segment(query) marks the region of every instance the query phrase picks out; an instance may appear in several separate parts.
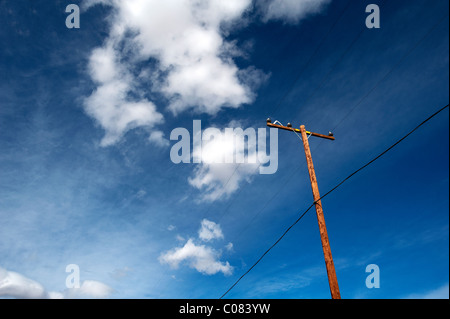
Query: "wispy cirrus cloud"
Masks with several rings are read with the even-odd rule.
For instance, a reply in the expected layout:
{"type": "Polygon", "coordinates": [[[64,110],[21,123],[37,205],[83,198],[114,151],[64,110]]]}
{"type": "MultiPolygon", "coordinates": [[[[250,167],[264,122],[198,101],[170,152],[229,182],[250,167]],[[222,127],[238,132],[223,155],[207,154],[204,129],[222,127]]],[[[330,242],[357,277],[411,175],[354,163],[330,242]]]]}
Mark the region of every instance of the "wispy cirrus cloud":
{"type": "Polygon", "coordinates": [[[404,299],[449,299],[449,284],[447,283],[442,286],[435,289],[429,290],[421,293],[417,293],[411,294],[403,298],[404,299]]]}
{"type": "Polygon", "coordinates": [[[262,14],[263,21],[278,20],[293,24],[297,23],[309,15],[316,14],[322,11],[332,0],[264,0],[262,1],[258,1],[258,5],[262,14]]]}

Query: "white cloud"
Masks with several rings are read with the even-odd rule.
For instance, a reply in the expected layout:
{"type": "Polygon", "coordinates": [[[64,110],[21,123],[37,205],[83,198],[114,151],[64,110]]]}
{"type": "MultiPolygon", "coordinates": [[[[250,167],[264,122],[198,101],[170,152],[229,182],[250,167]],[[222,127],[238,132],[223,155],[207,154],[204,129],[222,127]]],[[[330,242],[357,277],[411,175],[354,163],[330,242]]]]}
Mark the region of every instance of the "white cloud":
{"type": "Polygon", "coordinates": [[[106,83],[111,81],[117,78],[120,72],[119,72],[116,60],[117,60],[116,53],[113,47],[113,43],[108,43],[105,47],[99,48],[94,49],[91,54],[89,64],[89,69],[92,79],[97,82],[102,83],[106,83]]]}
{"type": "MultiPolygon", "coordinates": [[[[193,176],[187,180],[192,186],[202,191],[200,200],[209,202],[228,198],[233,193],[237,190],[243,181],[249,182],[253,175],[259,174],[258,153],[256,149],[256,144],[254,149],[248,147],[248,143],[245,143],[245,139],[234,131],[224,131],[220,138],[214,138],[208,141],[203,141],[201,146],[199,145],[195,146],[193,153],[194,157],[201,157],[201,163],[195,168],[193,176]]],[[[240,125],[239,122],[229,123],[230,128],[240,125]]]]}
{"type": "Polygon", "coordinates": [[[224,26],[241,17],[244,12],[250,7],[251,0],[233,0],[229,1],[215,0],[172,0],[168,1],[150,0],[121,1],[119,5],[120,19],[128,26],[139,32],[135,40],[141,49],[140,54],[143,60],[150,57],[157,58],[159,62],[159,72],[167,73],[166,77],[159,82],[158,89],[170,100],[168,109],[175,114],[191,109],[197,112],[215,114],[225,107],[236,108],[253,101],[253,94],[248,86],[242,82],[239,76],[240,70],[232,60],[237,48],[224,39],[224,26]]]}
{"type": "Polygon", "coordinates": [[[227,35],[237,26],[242,27],[243,23],[250,15],[245,15],[256,7],[262,12],[263,22],[275,19],[295,23],[309,14],[318,13],[329,0],[268,0],[255,3],[251,0],[127,0],[85,0],[82,8],[87,9],[96,4],[108,5],[113,7],[108,18],[110,25],[109,35],[102,46],[92,50],[89,61],[88,71],[97,88],[85,101],[86,113],[96,120],[105,131],[101,146],[108,146],[118,142],[128,131],[141,127],[151,132],[149,140],[161,146],[168,145],[160,132],[153,129],[165,119],[155,105],[155,98],[151,95],[155,93],[166,98],[165,108],[176,115],[187,110],[214,115],[226,108],[238,108],[255,100],[255,89],[268,78],[262,71],[251,66],[240,70],[233,59],[238,56],[245,56],[245,52],[239,48],[236,41],[226,39],[227,35]]]}
{"type": "Polygon", "coordinates": [[[22,299],[40,299],[49,298],[49,296],[42,285],[37,282],[26,277],[18,273],[5,270],[7,269],[0,268],[0,296],[10,297],[22,299]]]}
{"type": "MultiPolygon", "coordinates": [[[[232,60],[237,51],[236,46],[224,40],[223,26],[239,18],[251,4],[251,0],[233,0],[229,1],[213,0],[141,0],[119,1],[92,0],[83,2],[85,9],[99,3],[113,6],[110,31],[109,36],[102,47],[93,50],[90,57],[89,70],[91,77],[97,84],[97,89],[86,100],[85,107],[88,114],[99,122],[106,134],[100,145],[107,146],[115,143],[128,131],[138,127],[152,128],[164,119],[143,91],[155,91],[164,95],[169,102],[168,109],[175,114],[191,109],[197,112],[215,114],[225,107],[236,108],[253,101],[254,95],[250,87],[244,83],[246,71],[238,68],[232,60]],[[147,61],[152,58],[158,62],[142,68],[139,76],[132,75],[137,62],[147,61]],[[147,90],[138,90],[139,85],[145,86],[147,90]]],[[[160,132],[150,135],[150,140],[163,145],[160,132]]],[[[254,77],[254,70],[249,68],[248,77],[254,77]]]]}
{"type": "Polygon", "coordinates": [[[250,181],[251,177],[257,174],[259,165],[257,164],[211,164],[201,163],[194,171],[194,176],[188,179],[189,183],[194,187],[202,191],[200,198],[201,201],[210,202],[228,198],[233,193],[239,189],[240,184],[244,181],[250,181]]]}
{"type": "Polygon", "coordinates": [[[215,239],[223,239],[224,237],[220,225],[206,219],[203,219],[201,223],[201,227],[198,233],[200,239],[207,242],[212,240],[215,239]]]}
{"type": "MultiPolygon", "coordinates": [[[[181,263],[185,263],[192,268],[203,274],[212,275],[221,272],[225,275],[232,275],[233,267],[228,262],[221,262],[219,259],[222,253],[209,246],[196,244],[193,238],[189,238],[183,247],[176,247],[160,255],[159,259],[160,263],[167,264],[171,267],[177,269],[181,263]]],[[[209,242],[214,239],[223,239],[224,237],[220,225],[206,219],[203,219],[198,234],[198,238],[203,241],[209,242]]],[[[230,251],[233,245],[230,242],[225,248],[230,251]]],[[[177,235],[179,241],[184,241],[184,239],[177,235]]]]}
{"type": "Polygon", "coordinates": [[[79,288],[66,289],[65,293],[67,298],[79,298],[77,299],[92,298],[103,299],[109,297],[114,291],[112,288],[105,284],[98,281],[90,280],[85,280],[79,288]]]}
{"type": "Polygon", "coordinates": [[[285,21],[289,23],[297,23],[303,19],[307,16],[312,14],[316,14],[322,11],[325,6],[331,2],[331,0],[272,0],[268,1],[266,0],[258,3],[263,13],[263,20],[266,22],[270,20],[280,20],[285,21]]]}
{"type": "Polygon", "coordinates": [[[173,268],[178,268],[181,262],[187,262],[190,267],[195,269],[201,273],[208,275],[212,275],[221,272],[226,275],[231,275],[233,268],[228,262],[221,262],[217,259],[220,257],[220,253],[210,247],[203,245],[196,245],[190,238],[183,247],[175,248],[163,254],[159,258],[159,262],[168,264],[173,268]]]}
{"type": "Polygon", "coordinates": [[[150,133],[149,140],[158,146],[163,147],[167,147],[171,144],[170,143],[165,137],[164,139],[164,133],[160,131],[154,131],[150,133]]]}
{"type": "Polygon", "coordinates": [[[48,295],[49,299],[64,299],[65,297],[63,293],[59,292],[48,292],[48,295]]]}
{"type": "Polygon", "coordinates": [[[140,199],[144,198],[147,193],[145,190],[142,189],[138,191],[135,195],[136,198],[140,199]]]}
{"type": "Polygon", "coordinates": [[[118,142],[127,131],[139,127],[145,127],[150,128],[163,121],[163,116],[156,111],[156,106],[146,98],[130,98],[129,95],[134,92],[135,80],[125,67],[118,62],[119,58],[119,54],[114,47],[119,39],[107,40],[107,44],[104,47],[95,49],[92,53],[90,59],[89,70],[92,78],[98,85],[96,89],[85,101],[85,111],[99,123],[105,131],[105,135],[101,142],[101,146],[108,146],[118,142]]]}
{"type": "Polygon", "coordinates": [[[79,288],[66,289],[63,293],[61,292],[46,291],[44,287],[39,283],[20,274],[12,271],[9,271],[0,267],[0,296],[22,299],[52,299],[75,298],[107,298],[113,291],[113,289],[105,284],[98,281],[90,280],[85,280],[79,288]]]}
{"type": "Polygon", "coordinates": [[[449,299],[449,285],[448,283],[436,289],[418,294],[412,294],[404,298],[405,299],[449,299]]]}

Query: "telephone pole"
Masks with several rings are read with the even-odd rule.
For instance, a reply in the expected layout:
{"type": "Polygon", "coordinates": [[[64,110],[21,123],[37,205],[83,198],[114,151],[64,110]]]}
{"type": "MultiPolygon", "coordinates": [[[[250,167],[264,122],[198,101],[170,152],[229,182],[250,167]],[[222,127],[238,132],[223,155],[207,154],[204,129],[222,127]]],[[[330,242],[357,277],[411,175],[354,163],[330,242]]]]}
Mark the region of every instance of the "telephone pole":
{"type": "Polygon", "coordinates": [[[307,131],[306,130],[304,125],[300,126],[300,129],[294,129],[290,123],[287,126],[272,124],[270,119],[267,119],[267,126],[274,128],[286,130],[301,134],[302,139],[305,152],[306,158],[315,205],[322,245],[329,283],[331,295],[332,299],[339,299],[341,298],[336,274],[327,232],[323,211],[321,203],[319,190],[308,140],[308,135],[331,140],[335,140],[334,136],[330,132],[328,135],[324,135],[307,131]]]}

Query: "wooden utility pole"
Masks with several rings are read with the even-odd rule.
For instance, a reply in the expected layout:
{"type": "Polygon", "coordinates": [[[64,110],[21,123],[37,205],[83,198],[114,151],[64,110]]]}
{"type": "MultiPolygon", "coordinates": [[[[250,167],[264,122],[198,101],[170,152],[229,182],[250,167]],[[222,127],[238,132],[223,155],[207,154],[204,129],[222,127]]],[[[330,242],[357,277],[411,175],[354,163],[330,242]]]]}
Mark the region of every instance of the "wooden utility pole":
{"type": "Polygon", "coordinates": [[[295,132],[296,133],[300,133],[303,142],[306,158],[310,179],[318,222],[322,245],[329,283],[332,299],[340,299],[340,293],[336,274],[327,232],[323,211],[320,199],[320,195],[309,145],[308,139],[308,135],[331,140],[335,140],[332,134],[324,135],[306,131],[305,126],[304,125],[300,126],[300,130],[292,128],[292,125],[288,124],[287,126],[272,124],[270,118],[267,121],[267,126],[271,127],[295,132]]]}

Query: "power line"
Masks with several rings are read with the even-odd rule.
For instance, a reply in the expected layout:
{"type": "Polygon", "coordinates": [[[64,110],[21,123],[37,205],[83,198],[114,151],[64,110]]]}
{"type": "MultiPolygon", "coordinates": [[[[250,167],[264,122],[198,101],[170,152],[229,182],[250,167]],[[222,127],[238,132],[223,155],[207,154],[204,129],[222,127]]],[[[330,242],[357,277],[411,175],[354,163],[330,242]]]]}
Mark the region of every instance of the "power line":
{"type": "Polygon", "coordinates": [[[321,197],[321,198],[325,198],[327,196],[335,190],[352,177],[367,167],[380,158],[399,144],[413,133],[422,126],[440,113],[444,110],[449,107],[449,104],[448,104],[442,108],[429,117],[417,126],[411,131],[387,149],[381,153],[376,157],[360,168],[352,173],[343,180],[333,188],[322,196],[321,197]]]}
{"type": "Polygon", "coordinates": [[[367,163],[349,175],[329,191],[322,196],[317,200],[312,203],[300,216],[293,224],[289,226],[286,230],[277,240],[273,245],[269,247],[255,263],[218,299],[221,299],[227,295],[256,265],[278,244],[297,223],[301,220],[318,201],[324,198],[334,191],[347,181],[352,177],[373,163],[394,148],[421,127],[444,110],[450,106],[448,104],[430,116],[408,133],[377,156],[367,163]]]}

